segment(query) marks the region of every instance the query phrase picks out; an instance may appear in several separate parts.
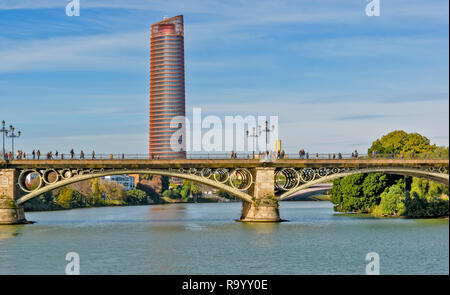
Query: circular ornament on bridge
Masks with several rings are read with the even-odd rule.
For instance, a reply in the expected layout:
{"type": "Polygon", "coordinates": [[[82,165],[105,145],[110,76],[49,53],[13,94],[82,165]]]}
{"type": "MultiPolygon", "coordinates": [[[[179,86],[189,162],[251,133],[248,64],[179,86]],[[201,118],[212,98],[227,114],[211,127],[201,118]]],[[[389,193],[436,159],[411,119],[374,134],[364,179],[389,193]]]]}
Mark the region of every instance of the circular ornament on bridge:
{"type": "Polygon", "coordinates": [[[188,172],[189,170],[189,174],[195,175],[197,173],[197,169],[195,168],[189,168],[188,172]]]}
{"type": "Polygon", "coordinates": [[[315,179],[316,174],[314,170],[315,169],[309,168],[305,168],[300,171],[300,178],[303,182],[307,182],[312,181],[315,179]]]}
{"type": "Polygon", "coordinates": [[[318,177],[324,177],[330,174],[331,172],[329,168],[322,168],[324,167],[317,169],[316,173],[318,173],[316,174],[320,176],[318,177]]]}
{"type": "Polygon", "coordinates": [[[224,183],[228,181],[230,175],[228,171],[228,169],[223,168],[219,168],[215,170],[213,175],[215,180],[220,183],[224,183]]]}
{"type": "Polygon", "coordinates": [[[230,185],[234,188],[245,191],[249,189],[253,182],[253,177],[251,173],[248,169],[242,168],[241,168],[233,170],[230,176],[230,185]]]}
{"type": "Polygon", "coordinates": [[[83,175],[84,173],[85,172],[81,169],[76,169],[72,171],[72,174],[75,175],[83,175]]]}
{"type": "Polygon", "coordinates": [[[447,173],[447,171],[446,167],[443,167],[443,166],[439,168],[439,172],[442,173],[447,173]]]}
{"type": "Polygon", "coordinates": [[[38,189],[42,187],[43,183],[42,177],[40,173],[36,170],[35,170],[29,169],[31,170],[23,170],[20,174],[18,178],[18,184],[21,190],[28,193],[38,189]]]}
{"type": "Polygon", "coordinates": [[[71,178],[73,174],[71,170],[69,169],[63,169],[60,173],[61,177],[65,179],[71,178]]]}
{"type": "Polygon", "coordinates": [[[179,168],[178,171],[179,173],[184,174],[185,172],[186,171],[182,168],[179,168]]]}
{"type": "Polygon", "coordinates": [[[200,173],[201,176],[205,178],[209,178],[212,174],[212,170],[209,168],[203,168],[200,173]]]}
{"type": "Polygon", "coordinates": [[[42,177],[43,181],[47,184],[52,184],[56,183],[59,179],[60,175],[58,173],[55,169],[48,169],[43,172],[42,177]]]}
{"type": "Polygon", "coordinates": [[[335,174],[338,173],[339,173],[340,169],[335,167],[331,169],[331,173],[335,174]]]}
{"type": "Polygon", "coordinates": [[[434,167],[430,167],[429,166],[428,171],[433,172],[435,172],[435,168],[434,167]]]}
{"type": "Polygon", "coordinates": [[[278,189],[285,190],[289,190],[294,188],[299,184],[300,180],[299,176],[296,170],[291,168],[285,168],[281,170],[280,170],[275,173],[275,187],[278,189]]]}

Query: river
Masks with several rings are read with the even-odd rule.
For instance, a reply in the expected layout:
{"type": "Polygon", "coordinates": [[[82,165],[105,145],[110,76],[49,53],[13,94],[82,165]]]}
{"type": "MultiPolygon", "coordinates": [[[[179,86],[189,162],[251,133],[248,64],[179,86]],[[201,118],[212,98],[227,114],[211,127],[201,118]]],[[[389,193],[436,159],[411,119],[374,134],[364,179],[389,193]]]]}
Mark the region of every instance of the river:
{"type": "Polygon", "coordinates": [[[0,274],[64,274],[67,262],[65,258],[67,252],[78,252],[80,259],[80,274],[365,274],[366,264],[365,257],[368,252],[377,252],[380,258],[380,274],[449,274],[449,221],[436,219],[422,220],[395,218],[375,218],[367,216],[334,213],[330,202],[281,202],[281,217],[290,221],[276,224],[246,224],[233,221],[240,216],[241,203],[213,203],[91,208],[48,212],[27,212],[27,219],[37,222],[31,225],[0,226],[0,274]]]}

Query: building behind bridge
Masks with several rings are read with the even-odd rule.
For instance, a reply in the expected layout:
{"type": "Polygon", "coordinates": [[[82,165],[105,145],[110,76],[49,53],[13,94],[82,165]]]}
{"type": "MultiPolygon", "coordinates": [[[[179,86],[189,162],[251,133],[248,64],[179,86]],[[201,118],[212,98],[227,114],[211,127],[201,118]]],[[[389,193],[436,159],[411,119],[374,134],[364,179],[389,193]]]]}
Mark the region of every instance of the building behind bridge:
{"type": "Polygon", "coordinates": [[[177,150],[173,150],[171,144],[171,139],[175,132],[180,131],[180,127],[184,132],[185,102],[184,45],[184,39],[183,16],[179,15],[171,18],[166,18],[161,21],[156,23],[151,26],[151,46],[150,69],[150,107],[149,130],[149,150],[150,158],[162,159],[173,158],[185,158],[186,154],[185,139],[182,134],[175,134],[177,150]],[[178,123],[172,128],[170,127],[171,119],[182,115],[183,121],[178,123]]]}

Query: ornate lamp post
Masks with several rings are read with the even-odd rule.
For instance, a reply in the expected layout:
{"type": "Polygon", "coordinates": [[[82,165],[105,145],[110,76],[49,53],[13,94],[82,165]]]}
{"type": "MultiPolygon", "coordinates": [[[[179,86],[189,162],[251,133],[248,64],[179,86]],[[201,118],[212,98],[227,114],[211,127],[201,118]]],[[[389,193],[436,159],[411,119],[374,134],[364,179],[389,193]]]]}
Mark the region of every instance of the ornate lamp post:
{"type": "Polygon", "coordinates": [[[6,136],[11,138],[12,140],[12,156],[14,159],[14,139],[20,137],[21,135],[21,130],[20,132],[19,130],[17,135],[14,133],[15,129],[11,124],[9,127],[10,130],[8,131],[10,132],[6,131],[6,136]],[[11,134],[8,134],[9,133],[11,134]]]}
{"type": "Polygon", "coordinates": [[[265,127],[263,131],[266,133],[266,155],[268,152],[268,135],[269,133],[274,131],[275,127],[273,124],[269,130],[268,125],[268,121],[265,121],[265,127]]]}
{"type": "Polygon", "coordinates": [[[5,148],[5,136],[8,132],[6,128],[5,129],[5,124],[6,124],[4,120],[0,123],[2,124],[0,131],[2,134],[2,140],[3,138],[2,145],[2,156],[4,160],[6,159],[5,148]]]}
{"type": "Polygon", "coordinates": [[[255,142],[256,138],[260,137],[261,135],[261,126],[258,126],[258,132],[257,134],[256,129],[257,128],[253,127],[253,131],[251,135],[247,129],[246,133],[247,137],[252,137],[253,139],[253,152],[252,150],[253,160],[255,157],[255,142]]]}

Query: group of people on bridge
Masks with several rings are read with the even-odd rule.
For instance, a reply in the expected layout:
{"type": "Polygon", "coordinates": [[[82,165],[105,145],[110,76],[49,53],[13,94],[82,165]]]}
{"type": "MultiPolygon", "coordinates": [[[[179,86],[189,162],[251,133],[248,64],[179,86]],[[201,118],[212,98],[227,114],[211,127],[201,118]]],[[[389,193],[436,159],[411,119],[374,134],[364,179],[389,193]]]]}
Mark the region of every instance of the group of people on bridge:
{"type": "MultiPolygon", "coordinates": [[[[46,153],[46,158],[47,160],[58,159],[65,159],[65,154],[63,153],[59,153],[57,149],[54,154],[52,150],[46,153]]],[[[31,158],[29,155],[27,159],[31,159],[36,160],[34,159],[40,160],[41,156],[41,152],[38,148],[37,150],[33,150],[31,153],[31,158]]],[[[17,150],[16,153],[15,159],[20,160],[24,159],[25,161],[27,158],[27,154],[21,150],[17,150]]],[[[14,158],[12,152],[8,152],[10,153],[6,153],[0,157],[6,160],[13,160],[14,158]]],[[[74,151],[74,149],[71,149],[68,155],[70,155],[70,159],[75,159],[76,155],[74,151]]],[[[83,150],[81,150],[79,154],[79,159],[85,159],[85,154],[83,150]]],[[[95,150],[92,150],[91,157],[91,159],[95,159],[95,150]]]]}

